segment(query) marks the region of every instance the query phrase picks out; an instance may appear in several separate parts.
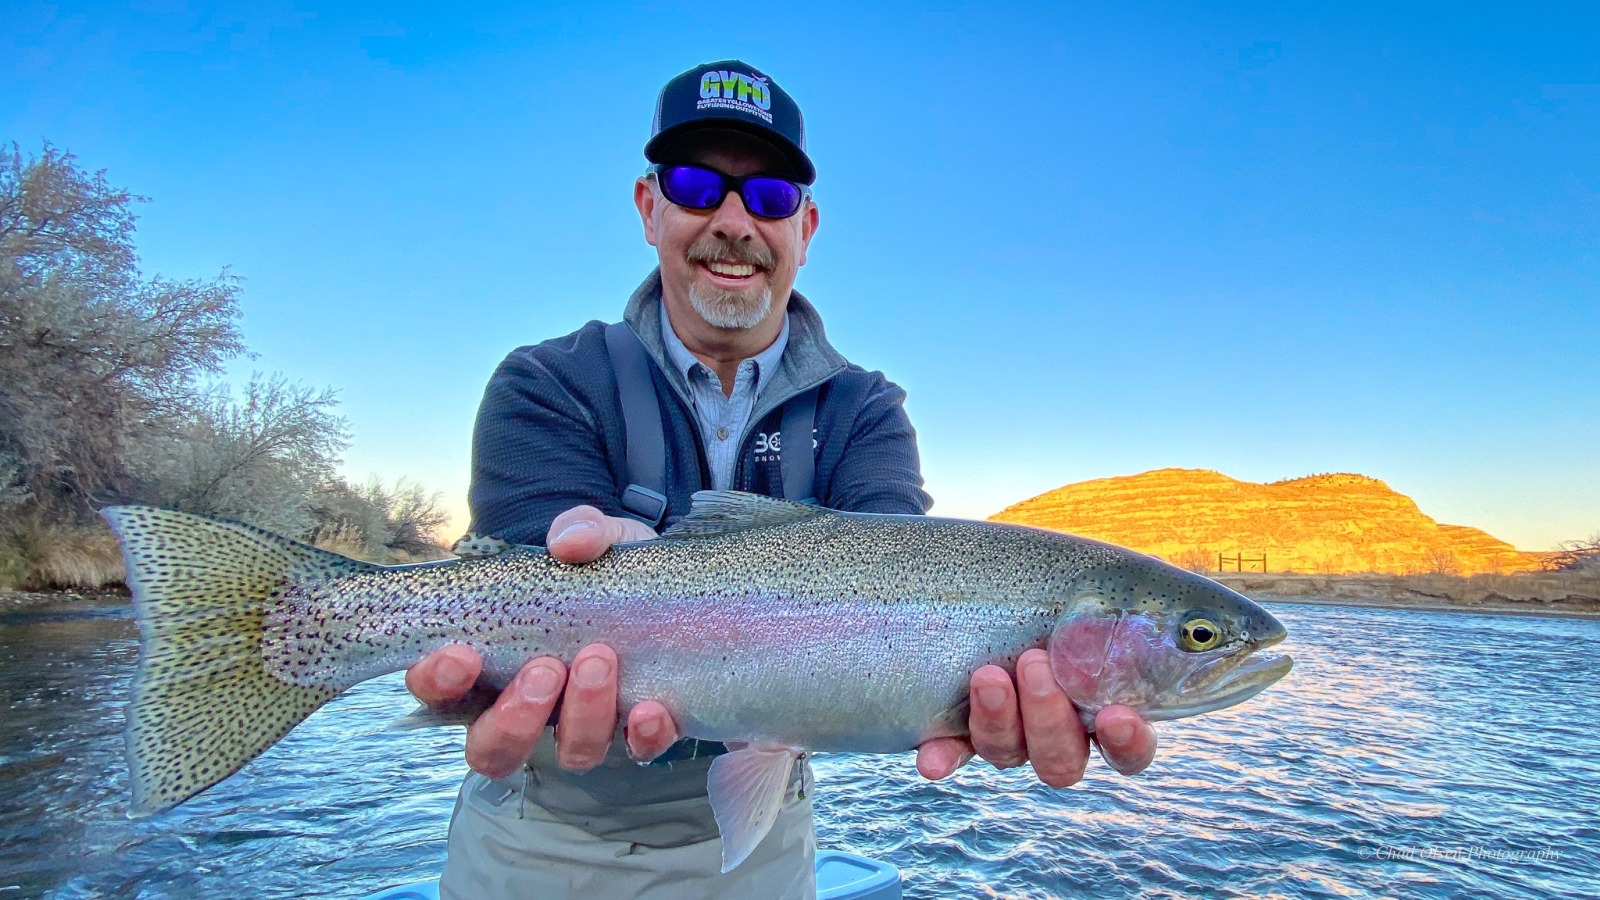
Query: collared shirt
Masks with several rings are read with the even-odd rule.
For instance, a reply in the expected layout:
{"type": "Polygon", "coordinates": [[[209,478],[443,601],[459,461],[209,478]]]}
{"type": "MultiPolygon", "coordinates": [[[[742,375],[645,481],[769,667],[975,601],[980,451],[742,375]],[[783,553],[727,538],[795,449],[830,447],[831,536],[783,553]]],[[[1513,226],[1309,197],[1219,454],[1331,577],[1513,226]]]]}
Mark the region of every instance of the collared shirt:
{"type": "Polygon", "coordinates": [[[698,425],[706,449],[713,490],[726,490],[731,486],[743,435],[762,387],[770,381],[788,342],[789,320],[786,312],[780,334],[770,346],[753,357],[740,361],[731,394],[725,395],[718,375],[698,360],[675,333],[663,301],[660,306],[661,332],[668,358],[688,383],[698,425]]]}

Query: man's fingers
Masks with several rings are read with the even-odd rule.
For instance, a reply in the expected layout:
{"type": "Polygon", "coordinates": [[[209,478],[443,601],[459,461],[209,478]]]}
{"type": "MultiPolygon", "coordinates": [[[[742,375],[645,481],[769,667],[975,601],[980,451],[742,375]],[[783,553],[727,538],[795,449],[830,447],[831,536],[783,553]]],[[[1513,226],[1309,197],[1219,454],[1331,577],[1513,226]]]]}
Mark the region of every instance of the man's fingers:
{"type": "Polygon", "coordinates": [[[562,767],[575,772],[587,771],[602,761],[613,738],[617,723],[617,657],[610,648],[602,644],[592,644],[579,651],[572,664],[557,729],[557,759],[562,767]]]}
{"type": "Polygon", "coordinates": [[[591,562],[603,555],[613,544],[625,541],[649,540],[657,536],[649,527],[633,519],[606,516],[594,507],[584,505],[565,511],[554,519],[548,533],[547,545],[549,551],[556,559],[571,564],[581,564],[591,562]]]}
{"type": "Polygon", "coordinates": [[[1123,775],[1136,775],[1149,766],[1153,760],[1157,749],[1157,737],[1154,729],[1127,706],[1107,706],[1099,711],[1095,719],[1095,739],[1106,762],[1123,775]]]}
{"type": "Polygon", "coordinates": [[[1000,769],[1015,767],[1026,761],[1028,756],[1014,685],[1010,674],[998,666],[988,665],[975,672],[971,680],[969,726],[971,741],[976,753],[1000,769]]]}
{"type": "Polygon", "coordinates": [[[431,707],[446,707],[464,697],[473,686],[481,672],[482,662],[478,653],[470,647],[452,644],[435,651],[408,669],[405,678],[406,687],[418,700],[431,707]]]}
{"type": "Polygon", "coordinates": [[[950,737],[930,740],[917,747],[917,767],[923,777],[933,780],[940,780],[949,776],[969,761],[975,754],[971,743],[963,738],[950,737]]]}
{"type": "Polygon", "coordinates": [[[1077,783],[1082,778],[1088,754],[1088,741],[1074,704],[1056,682],[1047,652],[1035,649],[1024,652],[1018,662],[1018,694],[1028,757],[1040,781],[1054,788],[1063,788],[1077,783]]]}
{"type": "Polygon", "coordinates": [[[558,660],[545,657],[527,663],[494,704],[468,727],[466,746],[466,760],[473,770],[492,778],[506,777],[523,765],[539,740],[560,695],[567,672],[558,660]]]}
{"type": "Polygon", "coordinates": [[[678,739],[677,726],[668,712],[659,702],[645,701],[638,704],[630,711],[627,721],[626,734],[630,755],[634,759],[642,762],[652,760],[670,748],[678,739]]]}

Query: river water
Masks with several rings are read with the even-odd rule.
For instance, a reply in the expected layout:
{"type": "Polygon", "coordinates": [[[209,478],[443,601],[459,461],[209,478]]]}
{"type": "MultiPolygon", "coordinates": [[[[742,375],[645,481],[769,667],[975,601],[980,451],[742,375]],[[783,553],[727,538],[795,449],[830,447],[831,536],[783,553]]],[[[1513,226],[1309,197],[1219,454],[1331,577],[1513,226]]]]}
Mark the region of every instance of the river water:
{"type": "MultiPolygon", "coordinates": [[[[1600,621],[1279,604],[1298,666],[1284,682],[1239,708],[1158,726],[1163,746],[1150,772],[1127,780],[1095,761],[1081,786],[1056,793],[1021,772],[998,773],[980,763],[939,784],[917,778],[909,756],[824,755],[817,760],[819,844],[882,858],[901,866],[910,898],[1134,896],[1543,896],[1592,897],[1600,887],[1600,621]]],[[[138,650],[125,604],[0,615],[0,898],[358,896],[387,885],[435,876],[443,861],[446,823],[463,766],[460,728],[390,733],[383,726],[413,705],[396,675],[363,684],[315,715],[247,769],[171,813],[140,820],[127,819],[121,716],[138,650]]]]}

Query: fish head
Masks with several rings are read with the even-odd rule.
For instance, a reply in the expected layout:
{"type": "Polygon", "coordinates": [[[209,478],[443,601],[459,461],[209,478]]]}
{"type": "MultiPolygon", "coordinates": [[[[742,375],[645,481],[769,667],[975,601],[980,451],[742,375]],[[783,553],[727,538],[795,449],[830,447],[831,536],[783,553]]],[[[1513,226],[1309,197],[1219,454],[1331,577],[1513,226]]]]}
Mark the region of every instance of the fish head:
{"type": "Polygon", "coordinates": [[[1075,580],[1047,646],[1057,683],[1072,697],[1087,725],[1102,706],[1129,705],[1150,721],[1180,718],[1224,708],[1248,699],[1286,675],[1294,663],[1289,656],[1260,652],[1281,642],[1288,632],[1274,616],[1248,598],[1207,578],[1131,552],[1126,558],[1085,572],[1075,580]]]}

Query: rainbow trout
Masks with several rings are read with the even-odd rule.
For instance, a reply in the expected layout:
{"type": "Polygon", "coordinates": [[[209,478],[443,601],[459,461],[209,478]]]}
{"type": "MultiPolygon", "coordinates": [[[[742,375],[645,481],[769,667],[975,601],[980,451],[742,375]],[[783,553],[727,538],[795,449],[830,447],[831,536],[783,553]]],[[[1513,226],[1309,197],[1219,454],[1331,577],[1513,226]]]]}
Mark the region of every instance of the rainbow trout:
{"type": "Polygon", "coordinates": [[[1155,721],[1225,708],[1253,696],[1289,672],[1290,658],[1256,652],[1284,639],[1285,628],[1261,607],[1213,581],[1117,546],[1020,526],[913,516],[850,514],[743,493],[701,492],[685,518],[654,541],[619,544],[592,565],[564,565],[539,547],[503,545],[481,557],[390,567],[362,563],[242,524],[155,508],[117,507],[103,511],[121,542],[143,645],[126,727],[134,814],[169,809],[237,771],[329,700],[361,681],[404,669],[449,642],[470,645],[484,657],[484,678],[502,688],[528,659],[547,654],[569,662],[581,646],[602,641],[618,652],[620,704],[656,699],[670,711],[684,736],[743,745],[713,763],[707,785],[723,842],[724,872],[741,862],[767,832],[779,809],[793,761],[803,751],[901,752],[934,737],[966,734],[969,674],[989,662],[1011,669],[1027,648],[1046,648],[1056,678],[1090,726],[1102,706],[1125,703],[1155,721]]]}

